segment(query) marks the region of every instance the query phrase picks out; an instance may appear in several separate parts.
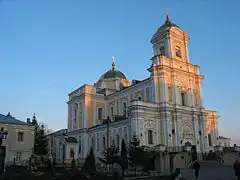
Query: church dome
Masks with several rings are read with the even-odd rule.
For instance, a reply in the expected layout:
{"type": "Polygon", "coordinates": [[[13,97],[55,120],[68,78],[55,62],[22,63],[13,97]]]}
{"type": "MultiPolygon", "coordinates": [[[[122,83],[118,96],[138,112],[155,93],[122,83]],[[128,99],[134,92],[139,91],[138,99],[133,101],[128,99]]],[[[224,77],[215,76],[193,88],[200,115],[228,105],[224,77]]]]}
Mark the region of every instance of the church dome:
{"type": "Polygon", "coordinates": [[[161,36],[164,32],[169,31],[172,27],[176,27],[180,29],[181,29],[180,27],[175,24],[171,22],[169,17],[167,14],[166,19],[165,24],[164,24],[158,28],[157,32],[153,35],[151,39],[151,42],[152,44],[154,40],[161,36]]]}
{"type": "Polygon", "coordinates": [[[108,71],[103,75],[103,79],[117,78],[126,79],[125,75],[120,71],[117,70],[112,68],[112,69],[108,71]]]}

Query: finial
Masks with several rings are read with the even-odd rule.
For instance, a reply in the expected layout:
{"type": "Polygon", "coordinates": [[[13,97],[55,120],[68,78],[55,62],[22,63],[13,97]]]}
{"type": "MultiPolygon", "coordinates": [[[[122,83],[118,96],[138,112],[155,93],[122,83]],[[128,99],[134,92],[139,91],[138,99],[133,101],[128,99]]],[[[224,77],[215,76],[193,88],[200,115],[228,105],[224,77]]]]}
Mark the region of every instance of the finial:
{"type": "Polygon", "coordinates": [[[168,13],[168,8],[166,8],[166,23],[169,23],[170,21],[170,19],[168,13]]]}
{"type": "Polygon", "coordinates": [[[115,70],[115,63],[114,60],[115,62],[115,57],[113,55],[112,57],[112,70],[115,70]]]}

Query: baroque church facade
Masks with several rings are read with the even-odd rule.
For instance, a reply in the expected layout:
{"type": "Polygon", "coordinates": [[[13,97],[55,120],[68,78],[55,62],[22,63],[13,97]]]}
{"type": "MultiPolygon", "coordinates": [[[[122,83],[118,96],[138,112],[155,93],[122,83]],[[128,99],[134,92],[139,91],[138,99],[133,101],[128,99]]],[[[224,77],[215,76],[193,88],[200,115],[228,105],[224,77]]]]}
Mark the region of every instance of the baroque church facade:
{"type": "MultiPolygon", "coordinates": [[[[131,140],[134,135],[139,138],[141,145],[153,147],[161,144],[166,145],[167,148],[184,146],[188,142],[196,147],[197,152],[206,152],[212,149],[217,144],[218,130],[218,117],[215,111],[206,110],[203,103],[202,90],[202,82],[205,78],[200,73],[200,67],[191,63],[189,58],[188,45],[189,38],[188,34],[170,20],[167,14],[165,23],[161,25],[151,39],[151,43],[153,47],[153,54],[149,68],[148,66],[149,75],[146,79],[129,81],[123,73],[116,68],[114,61],[110,70],[103,74],[94,85],[85,84],[69,94],[68,109],[68,128],[67,132],[68,138],[73,136],[76,140],[67,142],[64,152],[66,152],[65,159],[69,156],[69,151],[74,151],[78,158],[85,158],[92,146],[96,156],[101,155],[104,149],[113,142],[120,147],[122,139],[127,143],[131,140]],[[110,121],[108,134],[106,120],[109,116],[110,121]]],[[[60,158],[62,149],[59,144],[55,146],[59,146],[56,153],[60,158]]]]}

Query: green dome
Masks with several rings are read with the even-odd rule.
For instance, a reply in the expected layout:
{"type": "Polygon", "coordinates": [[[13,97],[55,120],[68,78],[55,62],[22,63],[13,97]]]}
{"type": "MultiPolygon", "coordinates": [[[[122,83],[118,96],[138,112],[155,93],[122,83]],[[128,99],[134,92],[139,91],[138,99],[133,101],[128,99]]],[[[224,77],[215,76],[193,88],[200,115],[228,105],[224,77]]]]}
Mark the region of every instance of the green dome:
{"type": "Polygon", "coordinates": [[[113,69],[110,70],[103,75],[103,79],[116,78],[126,79],[125,75],[121,72],[117,70],[113,69]]]}

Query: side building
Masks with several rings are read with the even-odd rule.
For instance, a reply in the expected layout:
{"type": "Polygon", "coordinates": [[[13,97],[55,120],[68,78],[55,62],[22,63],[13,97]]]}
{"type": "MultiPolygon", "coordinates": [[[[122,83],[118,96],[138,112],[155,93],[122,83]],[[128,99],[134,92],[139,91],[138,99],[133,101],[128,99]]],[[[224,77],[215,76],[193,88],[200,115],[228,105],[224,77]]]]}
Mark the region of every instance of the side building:
{"type": "Polygon", "coordinates": [[[30,126],[29,124],[19,120],[14,117],[9,113],[6,115],[0,114],[0,128],[5,132],[7,132],[7,136],[3,139],[2,146],[6,146],[6,152],[5,163],[12,162],[14,162],[13,161],[15,157],[16,162],[20,162],[25,160],[29,160],[29,157],[33,154],[34,142],[34,128],[31,124],[30,126]]]}
{"type": "MultiPolygon", "coordinates": [[[[190,143],[196,152],[201,153],[209,152],[213,146],[217,145],[218,129],[218,117],[215,111],[206,110],[203,102],[202,91],[202,82],[205,78],[200,73],[200,67],[191,63],[189,58],[188,45],[189,38],[188,34],[170,20],[167,14],[165,23],[161,25],[151,39],[153,50],[150,66],[147,68],[149,75],[146,79],[129,81],[125,75],[116,68],[114,61],[112,63],[112,67],[100,77],[98,81],[92,85],[84,85],[69,94],[68,109],[68,137],[74,137],[76,141],[70,143],[72,148],[80,159],[84,159],[88,154],[90,147],[93,147],[96,156],[100,156],[105,148],[114,142],[120,148],[122,139],[127,143],[131,140],[134,135],[139,138],[141,145],[153,147],[162,144],[171,149],[176,149],[190,143]],[[106,122],[109,116],[110,121],[109,132],[106,122]]],[[[65,154],[70,150],[64,150],[65,154]]]]}

